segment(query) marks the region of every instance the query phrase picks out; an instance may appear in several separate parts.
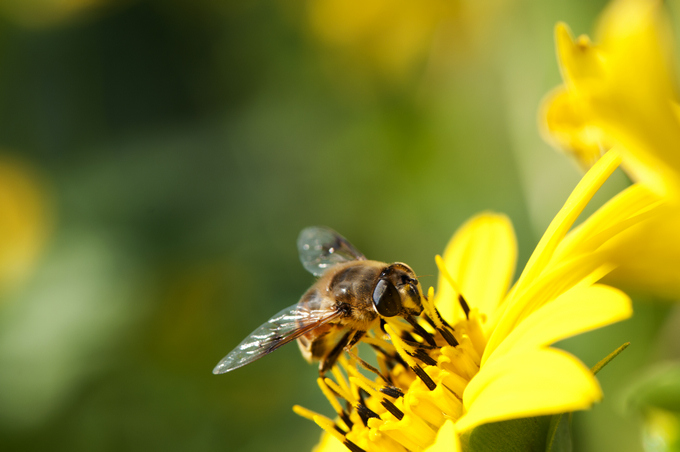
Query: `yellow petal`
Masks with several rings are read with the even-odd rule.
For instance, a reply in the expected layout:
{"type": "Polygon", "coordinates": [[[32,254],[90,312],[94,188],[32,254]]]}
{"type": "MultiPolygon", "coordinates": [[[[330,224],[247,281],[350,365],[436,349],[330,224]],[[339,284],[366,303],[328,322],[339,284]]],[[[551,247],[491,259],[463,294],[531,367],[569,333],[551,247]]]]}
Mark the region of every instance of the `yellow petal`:
{"type": "Polygon", "coordinates": [[[435,442],[424,450],[424,452],[460,452],[460,443],[452,420],[447,420],[439,430],[435,442]]]}
{"type": "Polygon", "coordinates": [[[321,436],[321,440],[317,446],[311,452],[347,452],[347,448],[342,442],[332,435],[324,431],[321,436]]]}
{"type": "Polygon", "coordinates": [[[584,281],[592,283],[608,272],[607,255],[603,253],[588,253],[564,262],[542,275],[523,291],[518,293],[513,300],[512,304],[502,314],[490,336],[481,360],[482,366],[512,332],[519,325],[528,317],[552,301],[557,297],[578,285],[582,285],[584,281]]]}
{"type": "Polygon", "coordinates": [[[604,285],[595,285],[588,287],[577,287],[566,292],[530,315],[514,329],[486,362],[489,366],[497,356],[503,356],[507,354],[521,353],[523,349],[547,346],[561,340],[629,318],[632,314],[632,307],[629,297],[620,290],[604,285]]]}
{"type": "MultiPolygon", "coordinates": [[[[659,198],[645,186],[640,184],[634,184],[615,196],[588,218],[580,225],[569,233],[560,244],[554,255],[554,259],[564,259],[571,255],[575,255],[593,251],[608,241],[612,241],[627,229],[655,217],[663,215],[659,198]]],[[[619,260],[615,260],[616,266],[625,262],[619,260]]]]}
{"type": "MultiPolygon", "coordinates": [[[[478,308],[481,313],[492,313],[507,291],[514,273],[517,251],[517,245],[511,222],[506,216],[492,213],[483,213],[469,220],[458,230],[445,249],[443,260],[447,271],[455,282],[470,306],[478,308]]],[[[435,304],[446,320],[452,323],[464,316],[457,299],[458,294],[446,278],[440,274],[435,304]]]]}
{"type": "Polygon", "coordinates": [[[598,32],[602,52],[605,56],[604,71],[597,84],[590,84],[579,87],[578,91],[588,103],[592,115],[591,121],[598,127],[615,143],[620,145],[625,167],[634,179],[645,183],[661,196],[680,197],[680,154],[676,151],[680,138],[680,127],[674,107],[677,97],[675,89],[671,46],[673,41],[670,26],[662,8],[662,2],[649,0],[620,0],[612,3],[600,21],[598,32]]]}
{"type": "Polygon", "coordinates": [[[518,292],[524,289],[527,282],[533,281],[544,269],[552,257],[553,253],[575,221],[594,194],[620,163],[620,158],[615,150],[611,150],[602,157],[591,170],[587,172],[575,188],[561,209],[551,223],[532,254],[513,291],[518,292]]]}
{"type": "Polygon", "coordinates": [[[669,100],[675,98],[675,87],[673,75],[672,52],[673,37],[670,25],[663,9],[663,2],[655,0],[619,0],[611,3],[602,16],[597,29],[597,38],[606,56],[604,66],[607,78],[615,84],[609,89],[634,89],[627,93],[630,100],[635,99],[641,106],[649,103],[657,107],[665,103],[670,110],[669,100]],[[617,69],[629,69],[626,73],[617,72],[617,69]]]}
{"type": "Polygon", "coordinates": [[[494,326],[482,358],[483,363],[520,321],[553,297],[558,295],[605,264],[604,257],[600,255],[573,257],[567,262],[561,263],[545,275],[543,275],[557,248],[571,226],[593,195],[618,165],[620,160],[615,150],[609,150],[584,176],[553,220],[544,234],[515,285],[507,296],[503,309],[499,310],[491,322],[494,326]]]}
{"type": "Polygon", "coordinates": [[[680,295],[680,243],[677,239],[677,233],[680,229],[680,210],[674,205],[665,204],[644,185],[638,183],[628,188],[609,201],[577,228],[569,233],[554,255],[556,259],[572,254],[583,253],[601,246],[609,255],[608,259],[616,268],[605,278],[608,283],[621,287],[646,291],[662,298],[677,299],[680,295]]]}
{"type": "Polygon", "coordinates": [[[633,227],[611,240],[607,245],[612,261],[618,263],[617,268],[606,278],[607,282],[621,287],[642,290],[664,298],[673,299],[680,299],[680,240],[678,240],[678,231],[680,231],[680,209],[661,206],[660,213],[653,218],[633,227]]]}
{"type": "Polygon", "coordinates": [[[602,66],[602,56],[598,49],[591,43],[588,37],[584,35],[575,40],[572,38],[571,33],[567,25],[560,22],[555,26],[555,38],[558,60],[563,79],[567,85],[569,89],[579,91],[588,87],[588,83],[596,83],[602,76],[604,69],[602,66]]]}
{"type": "Polygon", "coordinates": [[[574,357],[565,352],[554,349],[527,349],[522,352],[504,356],[482,367],[480,371],[469,383],[464,393],[463,399],[467,412],[456,422],[456,429],[461,432],[486,423],[518,418],[567,412],[588,408],[602,397],[601,388],[590,370],[574,357]]]}
{"type": "Polygon", "coordinates": [[[575,160],[584,171],[590,168],[611,146],[603,132],[589,121],[590,117],[586,107],[572,91],[567,90],[564,86],[560,86],[547,95],[542,101],[539,111],[539,128],[543,139],[554,147],[563,151],[575,160]]]}

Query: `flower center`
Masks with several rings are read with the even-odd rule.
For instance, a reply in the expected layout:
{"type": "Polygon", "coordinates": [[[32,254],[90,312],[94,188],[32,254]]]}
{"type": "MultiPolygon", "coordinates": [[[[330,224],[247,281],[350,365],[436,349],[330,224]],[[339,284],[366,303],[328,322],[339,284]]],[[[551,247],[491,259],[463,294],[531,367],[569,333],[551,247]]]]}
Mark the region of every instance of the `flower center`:
{"type": "Polygon", "coordinates": [[[424,310],[418,319],[410,318],[405,319],[391,318],[381,324],[381,329],[390,337],[373,332],[362,340],[374,350],[377,367],[368,363],[350,351],[347,357],[342,357],[331,371],[334,378],[318,378],[318,384],[338,415],[335,421],[301,407],[294,407],[295,412],[314,421],[353,452],[366,451],[422,451],[433,442],[439,429],[448,418],[455,422],[464,413],[463,393],[469,381],[479,371],[480,361],[486,342],[481,326],[478,311],[470,309],[462,295],[459,300],[466,318],[451,326],[439,314],[432,302],[434,293],[431,288],[427,298],[423,300],[424,310]]]}

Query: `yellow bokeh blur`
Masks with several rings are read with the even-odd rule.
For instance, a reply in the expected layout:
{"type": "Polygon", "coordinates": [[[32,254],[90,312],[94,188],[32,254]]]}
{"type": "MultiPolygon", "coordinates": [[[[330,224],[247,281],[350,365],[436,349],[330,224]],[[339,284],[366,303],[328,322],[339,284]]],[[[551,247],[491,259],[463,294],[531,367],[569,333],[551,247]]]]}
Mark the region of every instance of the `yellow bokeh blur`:
{"type": "Polygon", "coordinates": [[[106,0],[3,0],[0,4],[0,15],[20,25],[27,27],[36,28],[54,25],[69,19],[76,17],[81,14],[89,12],[109,2],[106,0]]]}
{"type": "Polygon", "coordinates": [[[361,2],[337,0],[309,0],[307,13],[311,32],[321,42],[345,56],[351,62],[346,66],[351,69],[363,68],[378,78],[394,82],[403,81],[417,68],[427,64],[429,57],[449,59],[464,55],[469,56],[475,54],[484,39],[494,28],[495,23],[512,0],[496,0],[489,2],[479,2],[467,0],[427,0],[420,2],[377,0],[369,0],[361,2]]]}
{"type": "Polygon", "coordinates": [[[51,225],[51,209],[43,182],[37,172],[25,164],[1,155],[0,160],[0,294],[17,286],[29,277],[36,264],[45,244],[51,225]]]}

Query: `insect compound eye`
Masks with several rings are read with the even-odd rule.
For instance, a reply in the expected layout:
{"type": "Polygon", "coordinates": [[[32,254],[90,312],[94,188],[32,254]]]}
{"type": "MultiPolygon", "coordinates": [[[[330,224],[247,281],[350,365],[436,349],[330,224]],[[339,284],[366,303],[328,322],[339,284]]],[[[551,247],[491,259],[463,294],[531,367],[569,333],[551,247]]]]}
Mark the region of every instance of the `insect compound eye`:
{"type": "Polygon", "coordinates": [[[401,312],[401,298],[399,293],[395,286],[388,280],[384,279],[380,279],[375,288],[373,294],[373,301],[377,311],[382,317],[393,317],[401,312]]]}

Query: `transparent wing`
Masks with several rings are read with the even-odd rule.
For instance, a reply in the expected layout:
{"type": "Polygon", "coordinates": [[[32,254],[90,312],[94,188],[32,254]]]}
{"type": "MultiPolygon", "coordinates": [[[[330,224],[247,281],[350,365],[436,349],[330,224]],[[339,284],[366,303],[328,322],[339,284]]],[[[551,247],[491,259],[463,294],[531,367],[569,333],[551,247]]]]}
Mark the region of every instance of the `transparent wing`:
{"type": "Polygon", "coordinates": [[[355,260],[366,260],[365,256],[361,253],[346,239],[335,231],[327,227],[323,227],[316,226],[306,228],[301,231],[298,240],[298,248],[301,261],[306,270],[317,276],[321,276],[327,269],[337,264],[355,260]]]}
{"type": "Polygon", "coordinates": [[[342,315],[341,311],[313,309],[299,305],[295,305],[281,311],[246,337],[240,344],[219,362],[212,372],[216,374],[222,374],[246,365],[270,353],[283,345],[294,340],[312,330],[342,315]]]}

